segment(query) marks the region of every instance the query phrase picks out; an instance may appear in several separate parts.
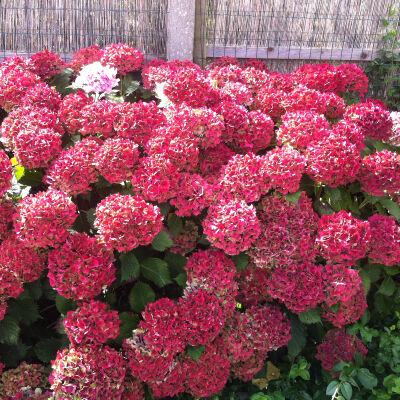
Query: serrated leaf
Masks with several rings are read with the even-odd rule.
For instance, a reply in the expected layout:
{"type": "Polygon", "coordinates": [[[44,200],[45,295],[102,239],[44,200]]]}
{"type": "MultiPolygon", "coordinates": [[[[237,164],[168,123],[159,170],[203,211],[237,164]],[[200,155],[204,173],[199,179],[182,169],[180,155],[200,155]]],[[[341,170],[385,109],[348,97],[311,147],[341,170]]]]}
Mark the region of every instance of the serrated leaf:
{"type": "Polygon", "coordinates": [[[187,279],[187,275],[186,272],[183,272],[174,278],[175,282],[177,282],[179,286],[184,287],[186,286],[187,279]]]}
{"type": "Polygon", "coordinates": [[[7,313],[11,316],[17,321],[21,322],[26,325],[29,325],[38,320],[40,316],[37,304],[31,299],[18,299],[13,301],[10,301],[7,307],[7,313]]]}
{"type": "Polygon", "coordinates": [[[156,297],[154,292],[152,288],[147,284],[139,281],[140,282],[136,282],[129,295],[129,301],[131,309],[139,313],[143,311],[147,303],[154,302],[156,297]]]}
{"type": "Polygon", "coordinates": [[[340,201],[341,197],[341,193],[339,188],[336,188],[326,187],[325,190],[326,191],[328,195],[330,200],[330,204],[334,204],[340,201]]]}
{"type": "Polygon", "coordinates": [[[177,235],[182,231],[183,227],[183,223],[181,218],[175,214],[171,213],[168,216],[168,220],[167,222],[169,231],[170,231],[172,235],[176,236],[177,235]]]}
{"type": "Polygon", "coordinates": [[[302,192],[301,190],[300,190],[293,193],[286,194],[286,200],[295,204],[297,204],[302,192]]]}
{"type": "Polygon", "coordinates": [[[199,346],[188,346],[186,350],[188,355],[193,359],[197,361],[200,359],[205,349],[205,346],[203,345],[199,346]]]}
{"type": "Polygon", "coordinates": [[[357,373],[357,377],[362,385],[367,389],[372,390],[377,384],[377,380],[376,376],[372,374],[369,370],[365,368],[361,368],[357,373]]]}
{"type": "Polygon", "coordinates": [[[236,270],[239,272],[245,270],[248,264],[249,260],[249,256],[245,253],[241,253],[232,257],[234,264],[235,262],[236,270]]]}
{"type": "Polygon", "coordinates": [[[18,322],[13,318],[9,316],[5,316],[3,320],[0,323],[0,343],[11,344],[17,344],[19,338],[20,328],[18,322]]]}
{"type": "Polygon", "coordinates": [[[400,207],[395,202],[388,198],[383,197],[379,199],[380,204],[387,209],[389,213],[395,217],[396,219],[400,220],[400,207]]]}
{"type": "Polygon", "coordinates": [[[117,339],[119,342],[128,337],[132,336],[132,332],[137,326],[139,322],[139,317],[138,315],[131,312],[123,312],[119,314],[119,318],[121,321],[120,329],[118,338],[117,339]]]}
{"type": "Polygon", "coordinates": [[[177,277],[180,273],[184,272],[184,268],[187,263],[187,258],[179,254],[175,253],[167,252],[164,258],[164,260],[168,263],[171,274],[173,277],[177,277]]]}
{"type": "Polygon", "coordinates": [[[319,309],[316,308],[306,311],[299,314],[299,320],[304,323],[307,324],[309,324],[321,322],[321,318],[319,309]]]}
{"type": "Polygon", "coordinates": [[[130,279],[138,277],[140,273],[140,266],[139,262],[133,252],[128,252],[130,253],[120,254],[119,258],[121,263],[121,282],[129,281],[130,279]]]}
{"type": "Polygon", "coordinates": [[[390,276],[386,277],[380,286],[378,292],[386,296],[392,296],[396,288],[396,285],[394,281],[390,276]]]}
{"type": "Polygon", "coordinates": [[[335,380],[331,382],[330,382],[326,389],[326,395],[331,396],[335,393],[336,390],[339,385],[339,382],[335,380]]]}
{"type": "Polygon", "coordinates": [[[41,184],[43,179],[43,175],[40,171],[34,170],[29,170],[18,164],[14,166],[14,174],[18,182],[23,185],[32,186],[37,186],[41,184]]]}
{"type": "Polygon", "coordinates": [[[85,211],[86,217],[86,218],[88,222],[93,229],[94,226],[94,222],[96,217],[95,212],[96,211],[95,208],[90,208],[89,210],[85,211]]]}
{"type": "Polygon", "coordinates": [[[61,346],[61,341],[56,338],[47,338],[41,340],[35,344],[34,349],[36,355],[42,362],[47,363],[55,359],[57,352],[61,346]]]}
{"type": "Polygon", "coordinates": [[[77,306],[76,302],[74,300],[65,298],[57,293],[56,299],[55,301],[57,310],[63,315],[66,315],[68,311],[75,310],[77,306]]]}
{"type": "Polygon", "coordinates": [[[360,270],[359,272],[359,276],[361,277],[364,288],[366,295],[369,291],[371,286],[371,279],[369,274],[368,271],[364,270],[360,270]]]}
{"type": "Polygon", "coordinates": [[[153,238],[152,247],[157,251],[162,252],[169,248],[173,246],[173,242],[168,233],[162,230],[158,233],[154,239],[153,238]]]}
{"type": "Polygon", "coordinates": [[[335,364],[332,368],[331,372],[334,373],[340,372],[343,371],[343,370],[346,365],[346,363],[342,361],[339,361],[339,362],[335,364]]]}
{"type": "Polygon", "coordinates": [[[144,260],[141,264],[141,271],[144,277],[154,283],[159,287],[163,287],[173,282],[172,281],[170,276],[170,272],[168,268],[168,264],[164,260],[157,258],[150,257],[144,260]]]}
{"type": "Polygon", "coordinates": [[[30,347],[23,343],[19,342],[18,344],[12,344],[14,345],[6,344],[0,344],[0,348],[1,360],[4,363],[9,367],[14,368],[18,366],[22,360],[26,359],[26,355],[30,347]]]}
{"type": "Polygon", "coordinates": [[[306,330],[304,326],[300,322],[297,318],[291,318],[291,328],[290,332],[291,334],[291,338],[288,344],[288,350],[289,356],[293,359],[301,352],[304,347],[306,343],[306,330]]]}
{"type": "Polygon", "coordinates": [[[65,95],[74,92],[74,90],[70,87],[70,83],[71,77],[74,71],[70,68],[65,68],[61,73],[54,76],[50,83],[50,86],[55,86],[56,90],[60,93],[65,95]]]}
{"type": "Polygon", "coordinates": [[[347,400],[351,400],[353,391],[352,390],[352,386],[347,382],[343,382],[341,386],[340,390],[342,394],[345,398],[347,400]]]}

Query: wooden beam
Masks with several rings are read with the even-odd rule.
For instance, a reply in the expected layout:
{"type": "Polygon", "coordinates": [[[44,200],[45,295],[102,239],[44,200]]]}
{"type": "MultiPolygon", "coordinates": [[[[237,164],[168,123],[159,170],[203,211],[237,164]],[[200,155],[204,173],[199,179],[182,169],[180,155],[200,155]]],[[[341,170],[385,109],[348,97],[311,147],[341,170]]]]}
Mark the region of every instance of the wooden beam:
{"type": "Polygon", "coordinates": [[[167,23],[167,58],[169,61],[174,59],[187,60],[185,59],[193,60],[194,35],[195,27],[195,14],[196,0],[168,0],[167,23]]]}
{"type": "Polygon", "coordinates": [[[229,56],[239,58],[255,58],[266,59],[289,60],[307,60],[362,61],[370,61],[377,58],[379,52],[357,48],[346,48],[340,49],[287,47],[277,46],[279,47],[271,47],[219,46],[214,47],[207,47],[206,53],[208,58],[216,58],[224,56],[229,56]]]}

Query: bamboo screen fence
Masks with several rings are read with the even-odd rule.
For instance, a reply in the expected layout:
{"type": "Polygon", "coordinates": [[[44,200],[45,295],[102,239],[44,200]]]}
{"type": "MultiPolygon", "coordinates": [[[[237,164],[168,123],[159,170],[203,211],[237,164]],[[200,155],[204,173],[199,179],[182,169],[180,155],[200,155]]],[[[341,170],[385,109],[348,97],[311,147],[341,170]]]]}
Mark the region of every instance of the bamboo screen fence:
{"type": "Polygon", "coordinates": [[[400,0],[199,0],[0,0],[0,59],[14,53],[24,53],[28,55],[45,48],[61,53],[67,60],[72,53],[80,48],[95,44],[102,46],[109,43],[124,42],[139,48],[149,58],[166,58],[168,53],[168,14],[173,13],[172,6],[187,9],[189,2],[195,14],[193,60],[204,65],[208,59],[225,55],[247,58],[265,58],[270,68],[282,72],[288,72],[306,62],[330,61],[334,63],[355,62],[363,66],[376,56],[381,42],[382,28],[381,20],[387,16],[390,2],[396,9],[400,9],[400,0]]]}

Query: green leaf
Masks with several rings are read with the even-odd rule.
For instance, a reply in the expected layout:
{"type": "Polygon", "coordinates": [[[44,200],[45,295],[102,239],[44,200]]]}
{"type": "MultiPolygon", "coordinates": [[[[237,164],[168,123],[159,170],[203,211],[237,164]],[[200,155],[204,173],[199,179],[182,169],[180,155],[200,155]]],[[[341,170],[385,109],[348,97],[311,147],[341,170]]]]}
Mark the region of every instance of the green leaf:
{"type": "Polygon", "coordinates": [[[203,345],[199,346],[188,346],[186,350],[188,355],[193,359],[197,361],[200,359],[205,349],[205,346],[203,345]]]}
{"type": "Polygon", "coordinates": [[[128,97],[132,94],[140,87],[140,83],[138,81],[134,81],[131,75],[127,75],[123,78],[122,83],[122,93],[124,97],[128,97]]]}
{"type": "Polygon", "coordinates": [[[18,322],[13,318],[9,316],[5,316],[3,320],[0,323],[0,343],[13,344],[17,344],[19,336],[20,330],[20,328],[18,322]]]}
{"type": "Polygon", "coordinates": [[[335,373],[343,371],[343,370],[346,365],[346,363],[342,361],[340,361],[334,365],[331,371],[331,372],[335,373]]]}
{"type": "Polygon", "coordinates": [[[362,270],[359,271],[359,274],[362,279],[362,283],[366,294],[369,292],[371,285],[371,279],[369,274],[368,271],[362,269],[362,270]]]}
{"type": "Polygon", "coordinates": [[[56,307],[60,314],[65,315],[66,315],[68,311],[75,310],[77,306],[76,302],[74,300],[65,298],[57,294],[56,299],[56,307]]]}
{"type": "Polygon", "coordinates": [[[157,251],[162,252],[169,248],[173,246],[173,242],[168,233],[162,230],[157,235],[153,240],[152,245],[153,248],[157,251]]]}
{"type": "Polygon", "coordinates": [[[159,287],[163,287],[173,282],[172,281],[170,276],[170,272],[168,268],[168,264],[164,260],[157,258],[150,257],[144,260],[141,265],[141,271],[144,277],[154,283],[159,287]]]}
{"type": "Polygon", "coordinates": [[[154,302],[156,297],[154,292],[152,288],[147,284],[143,282],[139,281],[134,286],[131,290],[129,296],[129,301],[131,309],[139,313],[143,311],[147,303],[154,302]]]}
{"type": "Polygon", "coordinates": [[[339,385],[339,382],[335,380],[333,381],[331,381],[327,387],[326,391],[326,395],[331,396],[335,393],[336,390],[339,385]]]}
{"type": "Polygon", "coordinates": [[[372,374],[369,370],[365,368],[362,368],[358,371],[357,376],[361,384],[367,389],[371,390],[376,386],[378,382],[376,376],[372,374]]]}
{"type": "Polygon", "coordinates": [[[9,302],[7,308],[7,313],[11,316],[17,321],[21,322],[26,325],[29,325],[38,320],[40,316],[37,304],[31,299],[27,298],[28,299],[19,299],[9,302]]]}
{"type": "Polygon", "coordinates": [[[45,338],[47,339],[43,339],[36,343],[34,347],[34,351],[36,355],[42,362],[47,363],[55,359],[57,352],[60,348],[61,344],[61,340],[54,338],[45,338]]]}
{"type": "Polygon", "coordinates": [[[302,191],[300,190],[294,193],[286,194],[286,200],[295,204],[297,204],[298,201],[301,195],[302,191]]]}
{"type": "Polygon", "coordinates": [[[187,279],[187,275],[186,272],[182,272],[177,276],[173,279],[178,283],[179,286],[184,287],[186,286],[187,279]]]}
{"type": "Polygon", "coordinates": [[[187,263],[187,258],[179,254],[175,253],[167,252],[164,258],[164,260],[168,263],[172,276],[177,277],[180,273],[184,272],[184,268],[187,263]]]}
{"type": "Polygon", "coordinates": [[[399,220],[400,218],[400,207],[394,202],[391,199],[383,197],[379,199],[380,204],[387,209],[389,213],[399,220]]]}
{"type": "MultiPolygon", "coordinates": [[[[17,164],[14,165],[14,174],[18,182],[24,185],[31,186],[37,186],[41,184],[43,179],[43,175],[40,171],[34,170],[29,170],[17,163],[17,164]]],[[[15,160],[14,158],[15,162],[18,162],[15,160]]]]}
{"type": "Polygon", "coordinates": [[[351,400],[353,391],[352,390],[352,386],[347,382],[343,382],[341,386],[340,390],[342,394],[345,398],[347,400],[351,400]]]}
{"type": "Polygon", "coordinates": [[[378,292],[384,295],[389,296],[393,295],[394,292],[396,288],[396,285],[393,279],[389,276],[387,277],[386,277],[380,286],[378,292]]]}
{"type": "Polygon", "coordinates": [[[130,279],[138,277],[140,273],[140,266],[139,262],[133,252],[129,252],[124,254],[120,254],[119,258],[121,263],[121,282],[129,281],[130,279]]]}
{"type": "Polygon", "coordinates": [[[241,253],[232,257],[234,264],[235,262],[236,270],[239,272],[245,270],[247,266],[249,261],[249,257],[248,255],[244,253],[241,253]]]}
{"type": "Polygon", "coordinates": [[[61,73],[54,76],[50,83],[50,86],[55,86],[57,91],[62,94],[66,95],[67,94],[72,93],[75,91],[70,87],[70,83],[71,77],[74,71],[70,68],[65,68],[61,73]]]}
{"type": "Polygon", "coordinates": [[[306,330],[303,324],[301,324],[297,318],[291,318],[291,328],[290,332],[291,334],[291,338],[288,344],[288,350],[289,356],[293,359],[301,352],[304,347],[306,343],[306,330]]]}
{"type": "Polygon", "coordinates": [[[330,204],[334,204],[340,201],[341,199],[341,193],[339,188],[337,188],[325,187],[325,191],[326,191],[328,195],[330,200],[330,204]]]}
{"type": "Polygon", "coordinates": [[[309,324],[321,322],[321,318],[320,314],[319,309],[316,308],[306,311],[299,314],[299,320],[304,323],[307,324],[309,324]]]}
{"type": "Polygon", "coordinates": [[[116,341],[121,342],[123,338],[124,339],[129,337],[132,336],[132,332],[137,326],[139,322],[139,317],[138,315],[131,312],[123,312],[119,314],[119,318],[121,321],[119,335],[116,341]]]}
{"type": "Polygon", "coordinates": [[[171,213],[168,216],[168,228],[172,235],[176,236],[177,235],[181,232],[183,228],[183,224],[182,219],[175,214],[171,213]]]}

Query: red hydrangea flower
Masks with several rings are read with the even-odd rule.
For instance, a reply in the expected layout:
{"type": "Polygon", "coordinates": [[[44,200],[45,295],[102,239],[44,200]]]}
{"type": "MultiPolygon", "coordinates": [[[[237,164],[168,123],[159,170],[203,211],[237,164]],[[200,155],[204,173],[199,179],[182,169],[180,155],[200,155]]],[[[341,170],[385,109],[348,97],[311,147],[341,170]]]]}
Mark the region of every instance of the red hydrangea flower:
{"type": "Polygon", "coordinates": [[[135,71],[141,69],[144,65],[145,60],[143,55],[140,51],[135,48],[122,43],[113,44],[106,46],[102,52],[101,58],[100,60],[103,65],[107,65],[117,69],[119,74],[125,75],[129,72],[135,71]]]}
{"type": "Polygon", "coordinates": [[[360,97],[364,97],[368,89],[368,79],[364,71],[355,64],[343,64],[337,67],[338,80],[340,83],[339,94],[347,92],[357,92],[360,97]]]}
{"type": "Polygon", "coordinates": [[[242,75],[246,82],[247,87],[251,90],[254,96],[262,87],[269,86],[269,80],[272,76],[269,72],[250,67],[243,68],[242,75]]]}
{"type": "Polygon", "coordinates": [[[108,139],[104,142],[102,146],[95,155],[94,162],[99,173],[111,183],[118,183],[129,180],[133,177],[134,170],[138,163],[140,155],[137,144],[130,140],[116,137],[108,139]]]}
{"type": "Polygon", "coordinates": [[[224,326],[227,317],[224,308],[222,304],[222,300],[202,289],[195,289],[193,292],[186,293],[184,297],[180,298],[178,303],[181,325],[184,330],[186,340],[189,345],[194,346],[203,345],[212,342],[221,332],[224,326]]]}
{"type": "Polygon", "coordinates": [[[79,93],[69,94],[63,99],[58,113],[60,120],[65,128],[70,134],[74,135],[79,133],[83,126],[82,113],[83,108],[88,105],[93,103],[93,100],[85,95],[83,92],[77,92],[79,93]]]}
{"type": "Polygon", "coordinates": [[[263,368],[265,363],[265,359],[267,358],[267,354],[262,352],[255,352],[250,358],[245,361],[240,361],[232,364],[232,372],[235,378],[237,378],[245,382],[252,380],[257,373],[263,368]]]}
{"type": "Polygon", "coordinates": [[[242,65],[243,68],[253,68],[257,70],[268,72],[269,72],[267,67],[266,63],[258,59],[247,59],[242,65]]]}
{"type": "Polygon", "coordinates": [[[392,123],[390,116],[390,112],[384,109],[380,106],[374,103],[360,103],[349,106],[344,114],[344,119],[355,123],[361,129],[363,134],[375,140],[385,140],[389,139],[391,135],[392,123]]]}
{"type": "Polygon", "coordinates": [[[48,166],[49,162],[60,154],[62,150],[61,134],[50,128],[36,128],[30,127],[20,131],[14,138],[14,155],[19,164],[30,169],[39,168],[48,166]]]}
{"type": "Polygon", "coordinates": [[[262,268],[270,270],[277,266],[303,262],[313,262],[318,253],[317,246],[315,240],[317,232],[319,219],[312,207],[312,200],[308,198],[303,191],[297,204],[292,203],[279,196],[267,196],[262,199],[261,206],[262,208],[258,214],[261,224],[261,233],[258,239],[254,243],[252,248],[248,252],[253,263],[262,268]]]}
{"type": "Polygon", "coordinates": [[[114,248],[121,252],[127,252],[141,245],[146,245],[151,243],[156,235],[161,231],[163,218],[159,208],[145,201],[139,197],[118,194],[114,194],[107,197],[100,202],[96,209],[96,218],[94,223],[98,231],[100,237],[109,248],[114,248]]]}
{"type": "Polygon", "coordinates": [[[358,260],[366,256],[368,250],[371,237],[369,222],[356,219],[348,212],[343,210],[339,212],[331,215],[322,215],[319,222],[318,236],[316,240],[320,247],[321,255],[327,260],[331,262],[353,265],[358,260]]]}
{"type": "Polygon", "coordinates": [[[290,92],[297,86],[294,81],[290,74],[284,74],[275,72],[271,72],[271,73],[267,82],[266,81],[266,86],[272,89],[276,89],[281,90],[285,93],[289,93],[290,92]]]}
{"type": "Polygon", "coordinates": [[[133,330],[133,337],[124,340],[123,345],[124,353],[127,358],[129,371],[133,377],[145,382],[163,381],[170,370],[172,370],[174,363],[174,356],[171,354],[163,354],[150,349],[147,345],[143,337],[143,334],[133,330]]]}
{"type": "Polygon", "coordinates": [[[253,306],[264,302],[271,297],[267,294],[267,288],[270,271],[264,268],[261,268],[252,263],[249,263],[244,270],[237,275],[236,279],[238,283],[238,294],[236,297],[237,301],[247,307],[253,306]]]}
{"type": "Polygon", "coordinates": [[[29,71],[18,69],[13,69],[7,73],[0,69],[0,107],[5,109],[5,111],[10,112],[16,106],[21,105],[22,100],[29,88],[34,86],[40,82],[40,78],[36,75],[29,71]]]}
{"type": "Polygon", "coordinates": [[[157,157],[162,156],[167,159],[177,168],[183,171],[192,172],[197,168],[199,153],[198,142],[193,133],[186,130],[182,130],[178,128],[170,126],[166,126],[156,130],[153,137],[146,143],[145,147],[147,155],[157,157]]]}
{"type": "Polygon", "coordinates": [[[23,56],[15,55],[7,58],[3,61],[0,64],[0,71],[5,73],[9,73],[10,71],[19,70],[23,70],[27,71],[30,70],[30,64],[29,59],[23,56]]]}
{"type": "Polygon", "coordinates": [[[384,149],[384,150],[377,152],[363,158],[358,178],[363,188],[361,189],[374,196],[385,196],[387,193],[392,194],[396,194],[400,192],[400,155],[397,153],[384,149]]]}
{"type": "Polygon", "coordinates": [[[310,144],[307,148],[305,153],[307,161],[306,173],[316,182],[323,183],[332,187],[336,187],[340,185],[345,185],[355,181],[361,165],[361,158],[359,148],[344,137],[332,131],[326,131],[326,137],[322,140],[318,142],[310,144]]]}
{"type": "Polygon", "coordinates": [[[72,400],[77,397],[88,400],[109,399],[119,399],[122,393],[126,370],[126,365],[122,355],[115,350],[107,346],[100,346],[90,345],[77,348],[71,347],[58,352],[56,358],[52,363],[52,370],[49,379],[54,395],[65,400],[72,400]]]}
{"type": "Polygon", "coordinates": [[[197,108],[193,108],[186,106],[173,106],[164,110],[169,126],[172,126],[180,130],[185,130],[192,133],[197,139],[198,144],[201,148],[206,149],[217,146],[220,142],[224,127],[223,117],[207,107],[197,108]]]}
{"type": "Polygon", "coordinates": [[[223,165],[227,163],[231,157],[236,154],[224,144],[220,143],[218,146],[208,149],[200,154],[199,165],[199,169],[204,178],[212,182],[216,180],[218,176],[223,165]]]}
{"type": "Polygon", "coordinates": [[[216,189],[220,191],[219,195],[228,198],[233,197],[240,200],[244,200],[249,203],[259,200],[261,196],[267,192],[270,188],[269,181],[263,181],[263,174],[259,171],[263,168],[262,158],[251,153],[244,155],[236,155],[231,158],[227,164],[222,168],[220,177],[218,181],[216,189]]]}
{"type": "Polygon", "coordinates": [[[400,226],[396,224],[395,219],[384,215],[374,214],[368,219],[370,226],[371,235],[369,257],[375,263],[383,264],[389,266],[398,265],[400,258],[400,226]]]}
{"type": "Polygon", "coordinates": [[[364,359],[368,351],[361,341],[356,335],[347,334],[344,330],[338,329],[333,329],[328,331],[322,343],[317,346],[317,351],[316,358],[322,362],[322,367],[330,372],[333,369],[334,365],[341,361],[348,362],[353,362],[356,353],[361,354],[364,359]]]}
{"type": "Polygon", "coordinates": [[[340,83],[337,78],[337,67],[326,63],[322,63],[320,64],[306,64],[299,66],[293,73],[289,74],[296,83],[296,84],[303,85],[311,89],[317,90],[321,92],[336,92],[340,83]]]}
{"type": "Polygon", "coordinates": [[[129,103],[125,102],[116,105],[118,111],[118,115],[113,122],[114,131],[119,136],[123,138],[130,139],[143,147],[151,136],[153,131],[165,122],[165,117],[161,112],[156,103],[153,101],[146,103],[140,101],[136,103],[129,103]]]}
{"type": "Polygon", "coordinates": [[[153,303],[148,303],[142,315],[143,319],[139,324],[137,330],[143,333],[143,338],[149,348],[153,351],[158,353],[174,355],[183,351],[186,346],[186,326],[180,315],[180,309],[173,300],[166,298],[162,298],[153,303]]]}
{"type": "Polygon", "coordinates": [[[233,57],[228,56],[224,56],[214,60],[214,61],[206,66],[206,69],[210,70],[215,68],[216,67],[225,67],[231,65],[235,65],[240,66],[240,63],[238,59],[233,57]]]}
{"type": "Polygon", "coordinates": [[[10,226],[12,222],[14,213],[15,213],[15,208],[13,202],[10,198],[3,196],[4,197],[0,197],[0,242],[6,238],[8,234],[10,226]]]}
{"type": "Polygon", "coordinates": [[[251,205],[247,205],[243,200],[232,199],[232,200],[213,205],[209,209],[207,217],[203,220],[203,229],[208,239],[214,246],[223,250],[230,255],[235,255],[250,248],[250,247],[260,234],[260,222],[257,217],[255,208],[251,205]]]}
{"type": "MultiPolygon", "coordinates": [[[[37,388],[39,389],[47,386],[47,379],[43,366],[39,364],[29,364],[24,361],[16,368],[5,371],[0,375],[0,393],[4,400],[20,400],[25,399],[25,388],[30,389],[33,391],[37,388]]],[[[35,396],[34,398],[43,399],[35,396]]]]}
{"type": "Polygon", "coordinates": [[[282,148],[277,147],[267,153],[263,157],[263,164],[262,173],[264,181],[270,180],[270,185],[283,193],[292,193],[299,190],[301,179],[306,167],[306,162],[305,157],[296,150],[287,146],[280,147],[282,148]]]}
{"type": "Polygon", "coordinates": [[[81,109],[80,114],[80,132],[82,136],[91,135],[98,135],[105,138],[109,138],[115,134],[113,127],[114,121],[119,117],[119,107],[118,105],[107,100],[102,100],[100,101],[90,103],[81,109]]]}
{"type": "Polygon", "coordinates": [[[218,94],[221,100],[225,100],[234,102],[236,104],[240,104],[245,106],[249,106],[253,103],[253,98],[251,90],[243,83],[237,82],[226,82],[222,88],[218,90],[218,94]]]}
{"type": "Polygon", "coordinates": [[[284,100],[283,105],[286,111],[297,111],[306,110],[313,111],[319,114],[324,114],[326,111],[326,106],[325,99],[322,93],[316,90],[308,88],[304,86],[297,86],[290,92],[289,92],[284,100]]]}
{"type": "Polygon", "coordinates": [[[94,45],[81,49],[74,53],[71,60],[68,64],[68,68],[74,69],[74,74],[77,75],[82,68],[82,67],[93,63],[100,60],[103,52],[98,46],[94,45]]]}
{"type": "Polygon", "coordinates": [[[363,287],[361,287],[354,296],[345,301],[341,301],[335,304],[331,307],[326,303],[322,304],[322,318],[330,322],[337,327],[342,327],[348,324],[354,323],[361,317],[368,306],[367,303],[365,291],[363,287]]]}
{"type": "Polygon", "coordinates": [[[229,64],[225,66],[216,66],[209,70],[208,74],[208,78],[210,81],[213,87],[221,88],[225,87],[226,84],[230,82],[235,83],[246,83],[242,73],[242,68],[238,65],[229,64]]]}
{"type": "Polygon", "coordinates": [[[201,288],[219,297],[235,296],[237,292],[237,284],[235,281],[236,271],[235,266],[232,260],[226,256],[224,252],[215,248],[211,248],[206,250],[199,250],[191,255],[188,259],[185,269],[187,272],[187,285],[191,290],[194,288],[201,288]]]}
{"type": "Polygon", "coordinates": [[[2,150],[0,148],[0,196],[4,194],[7,190],[11,188],[12,174],[12,164],[6,153],[2,150]]]}
{"type": "Polygon", "coordinates": [[[357,296],[363,287],[361,278],[359,275],[359,271],[340,265],[326,265],[325,268],[324,278],[326,287],[326,297],[324,301],[330,307],[340,302],[347,303],[357,296]]]}
{"type": "Polygon", "coordinates": [[[21,102],[21,106],[30,107],[34,107],[45,108],[56,111],[58,110],[62,101],[61,96],[54,87],[50,87],[47,83],[42,82],[30,87],[27,91],[21,102]]]}
{"type": "Polygon", "coordinates": [[[178,184],[180,177],[178,170],[169,159],[165,158],[162,154],[148,157],[142,157],[138,168],[135,172],[132,178],[132,183],[134,190],[138,193],[145,199],[151,201],[164,202],[173,197],[174,197],[179,187],[178,184]]]}
{"type": "Polygon", "coordinates": [[[190,220],[185,220],[184,223],[183,228],[178,235],[173,236],[173,241],[174,243],[170,250],[173,253],[177,253],[182,255],[186,255],[188,253],[192,252],[196,247],[197,243],[200,238],[199,228],[196,223],[190,220]]]}
{"type": "Polygon", "coordinates": [[[17,238],[30,247],[45,247],[49,246],[56,247],[65,241],[68,235],[67,229],[71,227],[77,216],[76,207],[69,197],[64,193],[50,188],[46,192],[42,192],[26,197],[19,202],[16,213],[14,217],[14,228],[16,232],[17,238]]]}
{"type": "Polygon", "coordinates": [[[145,399],[145,395],[144,388],[142,383],[136,379],[131,377],[126,377],[124,382],[123,385],[123,392],[121,398],[121,400],[143,400],[145,399]]]}
{"type": "Polygon", "coordinates": [[[45,176],[44,181],[52,187],[63,191],[69,195],[76,196],[81,193],[86,193],[92,190],[90,185],[96,182],[98,178],[98,171],[96,170],[95,157],[100,148],[101,141],[94,138],[87,138],[68,149],[61,152],[60,154],[50,165],[45,176]]]}
{"type": "MultiPolygon", "coordinates": [[[[2,299],[0,299],[0,320],[1,322],[4,318],[7,308],[7,303],[2,299]]],[[[4,367],[4,364],[0,363],[0,376],[1,376],[2,371],[4,367]]]]}
{"type": "Polygon", "coordinates": [[[350,121],[344,120],[340,120],[339,122],[332,126],[332,131],[335,136],[346,138],[350,142],[356,146],[359,151],[363,150],[365,146],[365,137],[360,127],[356,124],[350,121]]]}
{"type": "Polygon", "coordinates": [[[287,143],[298,149],[305,149],[309,143],[320,141],[325,135],[328,128],[329,130],[329,124],[325,117],[312,111],[302,110],[304,111],[290,112],[286,113],[282,118],[282,122],[276,134],[277,136],[277,143],[280,145],[287,143]]]}
{"type": "Polygon", "coordinates": [[[104,343],[109,339],[115,339],[119,334],[119,326],[121,322],[118,316],[118,312],[110,309],[109,305],[96,300],[91,300],[87,302],[82,302],[75,311],[69,311],[66,317],[63,321],[65,331],[71,343],[75,346],[81,346],[89,343],[98,344],[104,343]]]}
{"type": "Polygon", "coordinates": [[[44,80],[49,80],[55,75],[59,73],[67,67],[66,63],[61,59],[60,55],[46,49],[36,53],[31,56],[29,61],[33,72],[44,80]]]}
{"type": "Polygon", "coordinates": [[[34,281],[40,278],[41,274],[47,266],[47,256],[44,251],[25,247],[23,243],[17,239],[13,232],[8,235],[8,237],[0,244],[0,268],[7,269],[14,274],[17,278],[25,283],[34,281]]]}
{"type": "Polygon", "coordinates": [[[179,179],[178,186],[180,190],[176,192],[175,197],[170,200],[170,204],[177,208],[176,213],[179,216],[184,216],[199,215],[203,209],[209,206],[212,200],[213,192],[211,185],[198,174],[182,173],[179,179]]]}
{"type": "Polygon", "coordinates": [[[1,126],[1,141],[7,149],[13,149],[14,143],[14,139],[21,130],[30,129],[37,129],[41,128],[52,129],[61,135],[65,133],[64,132],[56,113],[46,108],[26,107],[20,107],[8,115],[4,120],[1,126]]]}
{"type": "Polygon", "coordinates": [[[346,106],[345,102],[343,98],[334,93],[322,93],[323,103],[324,101],[326,106],[325,115],[327,118],[334,119],[341,118],[345,112],[346,108],[346,106]]]}
{"type": "Polygon", "coordinates": [[[309,263],[293,264],[285,266],[280,266],[274,270],[269,280],[269,284],[267,289],[269,294],[283,303],[292,311],[297,314],[307,311],[315,307],[324,300],[323,268],[309,263]]]}
{"type": "Polygon", "coordinates": [[[205,350],[198,361],[191,359],[186,359],[187,377],[186,382],[187,392],[196,398],[212,396],[220,392],[225,386],[230,374],[230,364],[224,353],[218,350],[218,346],[213,343],[205,347],[205,350]]]}
{"type": "Polygon", "coordinates": [[[399,112],[394,111],[390,113],[390,115],[392,122],[392,127],[391,136],[384,142],[388,143],[393,146],[400,147],[400,112],[399,112]]]}
{"type": "MultiPolygon", "coordinates": [[[[7,266],[0,265],[0,303],[4,305],[2,305],[2,313],[6,311],[6,305],[3,303],[9,298],[17,298],[23,291],[23,283],[19,277],[14,273],[14,271],[7,266]]],[[[3,316],[2,320],[4,318],[4,314],[3,316]]]]}
{"type": "Polygon", "coordinates": [[[285,91],[277,89],[270,87],[263,87],[258,91],[256,95],[254,104],[254,108],[259,110],[268,115],[273,121],[277,121],[285,112],[284,103],[287,95],[285,91]]]}
{"type": "Polygon", "coordinates": [[[87,300],[95,297],[115,280],[115,268],[113,264],[114,259],[112,252],[108,250],[94,238],[90,237],[85,233],[72,233],[67,238],[65,242],[62,246],[49,252],[48,263],[49,272],[48,275],[51,285],[58,293],[64,297],[79,300],[87,300]]]}

